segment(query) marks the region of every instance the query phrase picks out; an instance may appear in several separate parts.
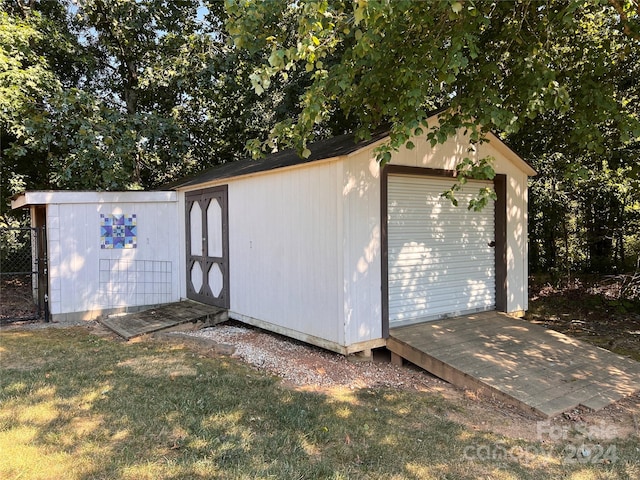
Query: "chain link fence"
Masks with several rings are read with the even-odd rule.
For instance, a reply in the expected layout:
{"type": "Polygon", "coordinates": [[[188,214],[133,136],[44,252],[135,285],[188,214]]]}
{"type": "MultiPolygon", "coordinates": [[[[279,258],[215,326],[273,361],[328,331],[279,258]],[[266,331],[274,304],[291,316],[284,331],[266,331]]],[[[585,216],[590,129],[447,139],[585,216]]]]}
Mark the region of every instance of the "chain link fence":
{"type": "Polygon", "coordinates": [[[37,285],[38,272],[37,265],[33,260],[37,257],[34,253],[37,242],[37,229],[31,228],[0,228],[0,323],[6,323],[14,321],[36,319],[40,316],[41,309],[38,304],[37,285]]]}
{"type": "Polygon", "coordinates": [[[36,244],[35,229],[31,228],[0,228],[0,275],[4,276],[16,274],[25,274],[34,272],[33,264],[32,245],[36,244]]]}

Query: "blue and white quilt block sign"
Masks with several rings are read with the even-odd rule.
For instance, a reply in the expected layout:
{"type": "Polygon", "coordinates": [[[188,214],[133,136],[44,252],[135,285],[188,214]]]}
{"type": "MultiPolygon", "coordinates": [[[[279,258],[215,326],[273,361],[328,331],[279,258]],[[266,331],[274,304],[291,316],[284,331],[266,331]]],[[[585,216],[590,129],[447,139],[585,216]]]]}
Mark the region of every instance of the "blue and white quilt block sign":
{"type": "Polygon", "coordinates": [[[129,215],[123,214],[100,214],[101,226],[100,234],[101,238],[101,249],[112,249],[137,248],[137,221],[136,214],[129,215]]]}

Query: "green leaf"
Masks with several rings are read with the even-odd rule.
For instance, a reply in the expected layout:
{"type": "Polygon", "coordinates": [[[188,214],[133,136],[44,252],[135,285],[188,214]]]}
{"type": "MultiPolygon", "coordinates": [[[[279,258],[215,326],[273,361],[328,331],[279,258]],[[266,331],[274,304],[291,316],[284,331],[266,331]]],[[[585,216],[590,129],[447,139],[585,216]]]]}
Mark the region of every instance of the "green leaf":
{"type": "Polygon", "coordinates": [[[357,6],[354,11],[354,15],[355,25],[359,25],[362,21],[364,18],[365,12],[365,8],[364,3],[359,1],[357,6]]]}
{"type": "Polygon", "coordinates": [[[261,78],[257,73],[254,73],[249,76],[252,86],[254,90],[257,95],[261,95],[264,91],[261,78]]]}

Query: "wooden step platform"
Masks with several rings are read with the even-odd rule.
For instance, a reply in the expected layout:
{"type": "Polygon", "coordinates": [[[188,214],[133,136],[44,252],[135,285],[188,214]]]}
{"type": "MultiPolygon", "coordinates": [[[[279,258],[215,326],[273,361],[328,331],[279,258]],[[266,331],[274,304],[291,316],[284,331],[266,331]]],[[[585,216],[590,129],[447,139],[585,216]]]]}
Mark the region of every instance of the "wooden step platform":
{"type": "Polygon", "coordinates": [[[163,330],[185,323],[194,323],[200,321],[212,324],[220,323],[227,320],[227,310],[189,300],[163,305],[136,313],[114,316],[99,320],[102,324],[127,340],[138,336],[163,330]]]}
{"type": "Polygon", "coordinates": [[[552,417],[580,405],[593,410],[598,410],[622,398],[640,390],[640,363],[540,326],[497,312],[484,312],[477,314],[390,329],[387,346],[396,360],[400,357],[455,385],[476,390],[546,417],[552,417]]]}

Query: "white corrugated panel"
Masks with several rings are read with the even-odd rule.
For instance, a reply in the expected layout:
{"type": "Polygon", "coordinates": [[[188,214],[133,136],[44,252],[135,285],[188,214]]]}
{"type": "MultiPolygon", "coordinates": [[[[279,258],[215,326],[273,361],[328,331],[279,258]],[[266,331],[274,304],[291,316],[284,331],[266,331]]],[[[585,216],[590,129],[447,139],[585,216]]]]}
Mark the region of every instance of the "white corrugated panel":
{"type": "Polygon", "coordinates": [[[477,195],[481,187],[493,187],[491,182],[470,181],[456,196],[460,206],[454,207],[449,200],[441,197],[442,192],[451,187],[455,180],[446,178],[393,175],[388,178],[388,261],[389,321],[391,327],[485,310],[495,309],[495,249],[488,245],[494,240],[494,205],[492,201],[480,213],[467,210],[468,201],[477,195]]]}

